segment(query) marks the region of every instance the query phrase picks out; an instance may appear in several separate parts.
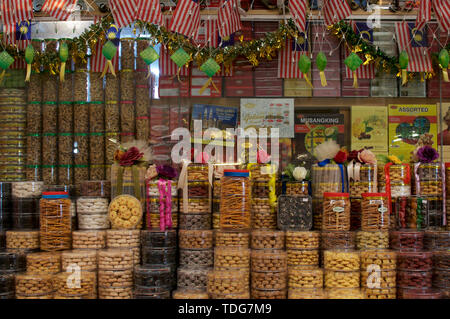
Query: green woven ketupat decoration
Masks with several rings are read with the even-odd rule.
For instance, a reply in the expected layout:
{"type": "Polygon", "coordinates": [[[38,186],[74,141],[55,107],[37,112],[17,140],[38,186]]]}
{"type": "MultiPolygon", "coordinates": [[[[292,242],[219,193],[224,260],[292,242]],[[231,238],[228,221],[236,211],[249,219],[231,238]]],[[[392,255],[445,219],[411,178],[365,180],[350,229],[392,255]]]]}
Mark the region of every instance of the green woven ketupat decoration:
{"type": "Polygon", "coordinates": [[[115,76],[116,76],[114,68],[111,61],[114,56],[115,56],[117,52],[117,48],[113,42],[111,41],[107,41],[104,45],[102,49],[102,53],[105,58],[107,59],[107,63],[103,72],[101,75],[102,79],[105,76],[109,68],[114,77],[115,76]]]}
{"type": "Polygon", "coordinates": [[[319,52],[316,58],[316,64],[319,71],[321,81],[321,85],[324,87],[327,86],[326,76],[325,75],[324,71],[327,65],[327,59],[324,53],[323,52],[319,52]]]}
{"type": "Polygon", "coordinates": [[[148,73],[146,79],[147,79],[150,77],[151,73],[151,67],[150,65],[154,62],[159,59],[159,56],[155,49],[151,46],[148,47],[140,53],[140,56],[143,60],[148,66],[148,73]]]}
{"type": "Polygon", "coordinates": [[[60,74],[60,82],[64,82],[65,67],[69,56],[69,48],[66,42],[64,42],[60,44],[59,52],[59,56],[61,61],[60,74]]]}
{"type": "Polygon", "coordinates": [[[353,72],[353,77],[354,81],[353,82],[353,86],[354,88],[358,88],[357,76],[356,71],[360,66],[363,62],[362,60],[356,53],[352,52],[345,60],[344,62],[347,67],[353,72]]]}
{"type": "Polygon", "coordinates": [[[8,52],[4,51],[0,53],[0,68],[4,69],[0,75],[0,84],[2,83],[7,70],[11,65],[14,61],[14,59],[8,52]]]}
{"type": "Polygon", "coordinates": [[[25,51],[25,60],[27,64],[26,78],[25,81],[28,82],[30,81],[31,73],[31,65],[34,59],[34,56],[35,54],[33,46],[31,44],[29,45],[28,45],[25,51]]]}
{"type": "Polygon", "coordinates": [[[299,69],[300,69],[304,76],[305,80],[311,88],[313,86],[308,77],[308,73],[311,67],[311,61],[309,57],[305,54],[303,54],[300,58],[298,64],[299,69]]]}
{"type": "Polygon", "coordinates": [[[171,58],[174,63],[180,68],[184,66],[190,60],[190,56],[189,55],[183,48],[179,48],[176,52],[172,54],[170,58],[171,58]]]}
{"type": "Polygon", "coordinates": [[[439,61],[439,65],[442,70],[444,82],[449,82],[448,71],[447,71],[449,64],[449,54],[447,49],[444,48],[440,51],[438,59],[439,61]]]}
{"type": "Polygon", "coordinates": [[[402,85],[406,84],[407,82],[407,69],[409,62],[409,57],[406,51],[402,51],[399,56],[399,63],[401,71],[402,85]]]}
{"type": "Polygon", "coordinates": [[[211,83],[213,87],[217,92],[220,92],[217,87],[216,87],[212,78],[220,69],[220,66],[214,59],[210,58],[208,60],[203,63],[200,67],[200,70],[204,72],[209,78],[203,86],[199,91],[200,95],[202,94],[207,87],[208,87],[211,83]]]}

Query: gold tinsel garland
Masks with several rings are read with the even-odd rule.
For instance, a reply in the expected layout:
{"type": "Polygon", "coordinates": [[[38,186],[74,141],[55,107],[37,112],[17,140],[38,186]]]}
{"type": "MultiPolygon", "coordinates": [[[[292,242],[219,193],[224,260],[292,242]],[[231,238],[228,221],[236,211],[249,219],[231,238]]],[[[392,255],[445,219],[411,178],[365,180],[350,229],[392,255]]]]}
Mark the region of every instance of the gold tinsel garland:
{"type": "MultiPolygon", "coordinates": [[[[165,28],[142,21],[135,21],[135,30],[147,31],[151,37],[150,41],[152,45],[160,43],[167,47],[171,54],[181,47],[191,56],[190,61],[194,61],[200,67],[210,56],[220,65],[224,65],[226,70],[230,69],[233,61],[238,57],[244,56],[253,66],[257,66],[263,60],[271,60],[285,44],[286,38],[298,39],[299,33],[294,23],[290,18],[286,23],[282,22],[276,32],[268,32],[264,38],[244,41],[242,35],[234,45],[214,48],[206,47],[200,48],[188,38],[170,31],[165,28]]],[[[389,56],[377,47],[361,38],[355,33],[350,25],[343,20],[328,27],[329,32],[339,38],[344,38],[345,42],[349,49],[365,58],[364,65],[375,63],[376,69],[399,76],[400,72],[397,56],[389,56]]],[[[105,44],[105,32],[113,22],[112,16],[108,15],[99,22],[92,25],[78,37],[71,39],[62,39],[69,45],[69,57],[74,61],[76,66],[81,65],[86,65],[88,56],[88,48],[95,54],[96,43],[105,44]]],[[[45,52],[35,52],[35,57],[33,61],[33,68],[36,73],[42,68],[56,74],[61,61],[57,52],[45,52]]],[[[24,51],[12,45],[8,45],[5,50],[16,59],[24,59],[24,51]]],[[[430,78],[435,74],[432,72],[425,74],[425,78],[430,78]]],[[[415,76],[410,72],[408,76],[415,76]]],[[[424,79],[424,73],[420,77],[424,79]]]]}

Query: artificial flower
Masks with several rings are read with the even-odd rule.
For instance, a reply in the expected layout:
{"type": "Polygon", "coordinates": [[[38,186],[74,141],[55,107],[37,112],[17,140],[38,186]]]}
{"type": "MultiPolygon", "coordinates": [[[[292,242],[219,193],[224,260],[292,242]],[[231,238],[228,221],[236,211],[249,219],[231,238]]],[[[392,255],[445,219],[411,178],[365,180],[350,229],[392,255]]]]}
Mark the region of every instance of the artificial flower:
{"type": "Polygon", "coordinates": [[[295,167],[295,168],[292,173],[293,177],[298,181],[302,181],[306,178],[307,172],[306,168],[302,167],[295,167]]]}
{"type": "Polygon", "coordinates": [[[359,153],[358,157],[362,163],[371,164],[376,165],[377,163],[376,155],[372,152],[371,151],[366,149],[359,153]]]}
{"type": "Polygon", "coordinates": [[[158,176],[157,168],[156,165],[150,165],[147,170],[145,176],[146,179],[152,179],[158,176]]]}
{"type": "Polygon", "coordinates": [[[120,161],[122,157],[125,153],[124,151],[117,149],[114,154],[114,160],[116,161],[120,161]]]}
{"type": "Polygon", "coordinates": [[[267,163],[269,162],[271,157],[270,156],[265,150],[261,149],[257,151],[257,162],[261,164],[267,163]]]}
{"type": "Polygon", "coordinates": [[[359,155],[361,151],[362,153],[362,149],[360,150],[354,150],[349,153],[347,157],[347,159],[350,163],[352,161],[357,162],[361,162],[359,158],[359,155]]]}
{"type": "Polygon", "coordinates": [[[171,179],[173,179],[177,177],[178,175],[178,173],[176,169],[169,165],[160,165],[156,167],[156,169],[160,177],[171,179]]]}
{"type": "Polygon", "coordinates": [[[142,158],[144,154],[143,153],[139,151],[139,149],[135,147],[132,147],[126,151],[121,157],[119,162],[121,166],[131,166],[133,165],[142,158]]]}
{"type": "Polygon", "coordinates": [[[337,164],[344,164],[347,159],[347,153],[345,151],[341,150],[340,149],[333,159],[337,164]]]}
{"type": "Polygon", "coordinates": [[[340,150],[340,146],[333,140],[328,140],[320,144],[315,147],[314,152],[315,156],[319,162],[321,162],[328,159],[329,160],[333,159],[340,150]]]}
{"type": "Polygon", "coordinates": [[[390,155],[389,157],[388,155],[388,160],[394,164],[400,164],[402,163],[400,159],[396,156],[394,155],[390,155]]]}
{"type": "Polygon", "coordinates": [[[430,163],[439,158],[439,153],[433,148],[427,145],[422,147],[417,150],[417,156],[420,162],[425,163],[430,163]]]}

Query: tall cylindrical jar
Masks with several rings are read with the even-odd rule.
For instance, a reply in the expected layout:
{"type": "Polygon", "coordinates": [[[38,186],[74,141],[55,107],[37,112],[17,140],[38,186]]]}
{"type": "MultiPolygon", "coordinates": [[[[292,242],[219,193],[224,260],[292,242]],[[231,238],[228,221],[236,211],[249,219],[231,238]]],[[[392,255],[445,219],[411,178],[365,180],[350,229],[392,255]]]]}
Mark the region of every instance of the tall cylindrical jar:
{"type": "Polygon", "coordinates": [[[231,229],[247,230],[251,228],[252,223],[251,208],[251,190],[249,178],[249,172],[246,170],[225,170],[224,175],[221,180],[221,192],[220,215],[220,229],[224,230],[231,229]]]}

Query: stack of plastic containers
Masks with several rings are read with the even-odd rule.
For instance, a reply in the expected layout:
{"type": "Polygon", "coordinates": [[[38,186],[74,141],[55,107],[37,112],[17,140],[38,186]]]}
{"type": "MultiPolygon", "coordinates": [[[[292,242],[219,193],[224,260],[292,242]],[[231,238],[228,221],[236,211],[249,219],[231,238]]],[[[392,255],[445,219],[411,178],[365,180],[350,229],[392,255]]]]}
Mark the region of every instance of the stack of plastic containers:
{"type": "Polygon", "coordinates": [[[288,260],[287,264],[288,270],[288,299],[325,299],[325,294],[323,288],[323,271],[319,266],[319,257],[320,235],[319,231],[302,231],[288,230],[286,233],[286,247],[288,260]]]}
{"type": "Polygon", "coordinates": [[[119,85],[119,78],[115,77],[111,74],[106,74],[105,101],[105,151],[106,173],[106,179],[110,180],[111,166],[114,161],[114,154],[120,142],[120,131],[119,92],[120,94],[119,85]]]}
{"type": "Polygon", "coordinates": [[[35,182],[32,181],[28,182],[14,182],[12,185],[12,229],[17,230],[39,230],[39,202],[44,186],[43,182],[35,182]]]}
{"type": "Polygon", "coordinates": [[[361,252],[361,285],[364,291],[365,297],[368,299],[396,299],[396,280],[397,258],[396,252],[391,250],[375,249],[368,249],[361,252]]]}
{"type": "Polygon", "coordinates": [[[0,131],[1,151],[2,157],[0,160],[0,181],[18,181],[25,180],[26,176],[25,163],[26,165],[26,124],[27,118],[26,107],[25,90],[21,89],[7,89],[5,88],[0,91],[0,131]]]}
{"type": "Polygon", "coordinates": [[[12,227],[12,204],[11,200],[12,194],[12,187],[11,183],[5,182],[0,182],[0,250],[1,250],[6,248],[6,231],[12,227]]]}
{"type": "Polygon", "coordinates": [[[108,209],[110,194],[110,182],[103,180],[94,180],[92,181],[85,181],[81,183],[80,190],[80,196],[77,200],[77,206],[78,228],[81,230],[102,230],[110,228],[110,223],[108,217],[108,209]]]}
{"type": "MultiPolygon", "coordinates": [[[[250,168],[252,187],[252,201],[253,229],[270,229],[274,230],[277,229],[277,213],[276,209],[270,201],[269,198],[269,193],[272,192],[275,194],[275,184],[272,185],[270,182],[272,175],[270,171],[264,172],[265,169],[269,169],[271,165],[257,164],[252,164],[255,165],[250,168]]],[[[221,187],[224,187],[223,183],[221,187]]]]}
{"type": "Polygon", "coordinates": [[[103,78],[99,72],[92,72],[90,75],[90,99],[91,101],[89,105],[89,125],[90,137],[89,146],[90,180],[103,180],[106,178],[105,165],[105,106],[104,101],[103,78]]]}
{"type": "Polygon", "coordinates": [[[30,231],[22,230],[16,231],[10,230],[6,232],[6,247],[8,251],[15,252],[23,254],[34,252],[39,250],[40,244],[39,237],[39,230],[34,230],[30,231]]]}
{"type": "Polygon", "coordinates": [[[252,250],[251,255],[251,298],[258,299],[285,299],[287,291],[287,255],[285,251],[285,234],[283,231],[261,230],[253,230],[251,237],[251,246],[252,250]]]}
{"type": "MultiPolygon", "coordinates": [[[[166,182],[170,184],[170,201],[166,200],[169,198],[169,194],[161,195],[160,187],[160,182],[157,180],[148,180],[146,184],[146,209],[147,213],[146,224],[147,229],[161,229],[161,217],[168,216],[169,208],[172,218],[171,220],[172,224],[171,229],[175,229],[179,227],[178,223],[179,209],[178,200],[177,181],[173,180],[166,182]],[[160,205],[163,201],[164,214],[161,216],[160,205]],[[170,202],[170,208],[167,206],[170,202]]],[[[188,230],[190,225],[194,229],[198,229],[196,222],[199,220],[194,217],[189,221],[193,224],[186,224],[186,218],[189,219],[190,215],[184,216],[183,224],[188,230]]],[[[166,226],[165,228],[169,228],[165,219],[163,222],[166,226]]],[[[161,187],[165,187],[168,191],[167,185],[163,186],[161,183],[161,187]]],[[[207,222],[206,226],[208,230],[210,226],[207,222]]]]}
{"type": "Polygon", "coordinates": [[[108,229],[106,232],[106,244],[107,248],[124,248],[132,251],[133,255],[133,266],[138,265],[141,259],[140,244],[140,230],[134,229],[108,229]]]}
{"type": "MultiPolygon", "coordinates": [[[[27,120],[26,145],[27,149],[26,172],[26,180],[30,181],[37,180],[42,180],[42,102],[42,75],[38,74],[32,70],[30,81],[28,87],[28,93],[27,98],[28,102],[27,109],[27,120]]],[[[35,51],[40,53],[42,50],[42,40],[32,39],[31,44],[35,51]]]]}
{"type": "Polygon", "coordinates": [[[77,211],[76,207],[77,191],[77,187],[73,185],[45,185],[45,191],[52,192],[59,192],[57,193],[63,192],[68,194],[68,198],[70,199],[70,212],[72,223],[72,229],[76,229],[77,221],[77,211]]]}
{"type": "Polygon", "coordinates": [[[134,72],[135,66],[135,43],[133,38],[121,38],[121,60],[120,83],[120,97],[121,101],[120,106],[121,140],[122,143],[128,142],[135,139],[136,123],[135,90],[134,72]]]}
{"type": "Polygon", "coordinates": [[[25,271],[26,267],[26,262],[25,255],[17,253],[7,252],[0,252],[0,299],[14,299],[15,295],[15,278],[16,274],[25,271]]]}
{"type": "Polygon", "coordinates": [[[134,73],[136,85],[136,139],[141,140],[148,140],[150,136],[150,121],[149,117],[150,95],[150,89],[149,78],[146,77],[149,71],[146,63],[140,56],[141,53],[149,47],[149,41],[145,39],[137,39],[137,54],[138,58],[136,60],[136,72],[134,73]]]}
{"type": "Polygon", "coordinates": [[[98,253],[98,289],[99,299],[132,299],[133,289],[133,279],[134,255],[132,249],[122,248],[109,248],[111,249],[100,250],[98,253]]]}
{"type": "MultiPolygon", "coordinates": [[[[97,279],[97,258],[98,250],[94,249],[88,249],[81,248],[77,249],[71,250],[66,250],[61,253],[61,264],[62,272],[66,272],[71,273],[78,270],[84,273],[92,273],[97,279]]],[[[91,296],[84,296],[84,298],[97,297],[97,288],[91,296]]],[[[81,247],[78,243],[77,247],[81,247]]]]}
{"type": "Polygon", "coordinates": [[[141,235],[142,265],[135,267],[134,282],[134,299],[169,299],[172,291],[176,285],[176,257],[177,235],[175,230],[162,231],[156,230],[142,230],[141,235]]]}
{"type": "MultiPolygon", "coordinates": [[[[58,273],[61,271],[61,252],[38,252],[26,255],[26,274],[31,281],[33,275],[36,281],[38,281],[39,276],[42,276],[42,282],[46,281],[48,277],[58,273]]],[[[21,277],[23,281],[27,280],[27,276],[21,277]]],[[[44,297],[48,292],[43,292],[44,297]]],[[[37,298],[41,296],[36,295],[37,298]]],[[[32,297],[31,295],[28,297],[32,297]]]]}
{"type": "Polygon", "coordinates": [[[450,298],[450,250],[443,248],[437,248],[433,253],[434,274],[433,275],[433,287],[440,290],[444,298],[450,298]]]}

